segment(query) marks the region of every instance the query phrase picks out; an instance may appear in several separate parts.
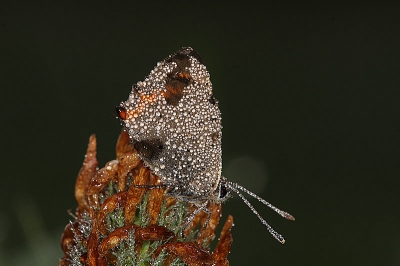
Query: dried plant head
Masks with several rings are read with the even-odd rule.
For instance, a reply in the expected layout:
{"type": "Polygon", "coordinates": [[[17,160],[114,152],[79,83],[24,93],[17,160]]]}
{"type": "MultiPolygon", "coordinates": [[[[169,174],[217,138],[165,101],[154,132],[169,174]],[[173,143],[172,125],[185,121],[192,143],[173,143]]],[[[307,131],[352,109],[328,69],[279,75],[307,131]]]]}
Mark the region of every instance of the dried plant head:
{"type": "Polygon", "coordinates": [[[75,187],[75,195],[78,205],[71,221],[67,224],[61,239],[61,246],[64,252],[64,257],[60,259],[59,265],[196,265],[229,265],[227,258],[232,242],[231,228],[233,224],[233,216],[228,216],[215,249],[210,251],[210,243],[215,239],[215,231],[221,216],[221,203],[209,202],[207,206],[210,213],[198,212],[191,218],[197,207],[192,204],[167,196],[158,176],[154,175],[149,169],[144,166],[137,153],[130,142],[128,133],[122,132],[117,142],[116,151],[116,159],[110,161],[102,168],[98,170],[98,162],[96,158],[96,139],[94,135],[90,136],[89,142],[83,165],[79,172],[75,187]]]}

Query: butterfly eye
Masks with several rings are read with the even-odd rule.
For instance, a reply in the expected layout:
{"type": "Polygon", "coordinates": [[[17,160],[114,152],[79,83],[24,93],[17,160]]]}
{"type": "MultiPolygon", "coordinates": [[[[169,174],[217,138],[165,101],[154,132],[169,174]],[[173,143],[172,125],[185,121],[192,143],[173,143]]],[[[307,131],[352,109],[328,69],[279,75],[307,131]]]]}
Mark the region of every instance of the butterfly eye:
{"type": "Polygon", "coordinates": [[[225,183],[220,183],[219,188],[218,198],[223,201],[229,196],[229,191],[227,187],[226,188],[225,183]]]}
{"type": "Polygon", "coordinates": [[[116,109],[117,114],[119,119],[124,120],[126,120],[127,116],[127,112],[125,108],[121,106],[117,106],[116,109]]]}

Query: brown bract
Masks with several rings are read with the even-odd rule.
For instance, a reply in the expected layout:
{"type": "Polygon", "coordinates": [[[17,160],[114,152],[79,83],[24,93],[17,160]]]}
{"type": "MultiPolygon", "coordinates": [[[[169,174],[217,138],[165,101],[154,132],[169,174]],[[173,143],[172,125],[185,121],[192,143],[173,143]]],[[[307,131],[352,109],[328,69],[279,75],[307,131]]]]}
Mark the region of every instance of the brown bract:
{"type": "MultiPolygon", "coordinates": [[[[61,239],[61,246],[65,256],[59,260],[59,265],[113,265],[118,263],[118,259],[114,254],[114,250],[122,248],[131,248],[138,257],[143,245],[150,242],[158,241],[159,245],[152,252],[151,257],[153,262],[163,252],[163,265],[168,265],[178,258],[189,266],[202,265],[229,265],[227,258],[232,242],[231,228],[233,224],[233,217],[229,216],[223,228],[217,245],[213,252],[209,251],[207,247],[215,237],[215,231],[221,216],[221,204],[210,203],[208,207],[212,216],[200,211],[185,229],[185,236],[193,235],[189,242],[180,237],[181,232],[174,233],[171,229],[159,224],[161,217],[164,221],[178,201],[163,194],[165,190],[160,182],[160,178],[153,174],[143,164],[130,141],[127,132],[122,132],[118,140],[116,150],[116,159],[109,162],[101,169],[97,169],[96,148],[96,137],[91,135],[83,165],[78,175],[75,187],[75,195],[78,205],[73,221],[66,226],[61,239]],[[138,209],[145,196],[148,197],[145,212],[147,221],[145,226],[140,226],[137,221],[138,209]],[[121,210],[121,221],[113,221],[114,225],[110,226],[110,214],[121,210]],[[127,243],[130,238],[134,238],[134,248],[130,247],[127,243]],[[161,211],[166,203],[166,211],[161,211]]],[[[189,204],[185,214],[188,216],[197,208],[189,204]]],[[[186,222],[182,220],[182,226],[186,222]]]]}

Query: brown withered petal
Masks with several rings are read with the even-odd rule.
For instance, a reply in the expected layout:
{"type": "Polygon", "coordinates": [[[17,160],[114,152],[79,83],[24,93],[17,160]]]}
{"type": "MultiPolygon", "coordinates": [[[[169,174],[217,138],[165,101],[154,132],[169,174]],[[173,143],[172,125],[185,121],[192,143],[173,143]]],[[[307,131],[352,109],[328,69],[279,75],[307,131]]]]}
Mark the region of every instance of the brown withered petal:
{"type": "Polygon", "coordinates": [[[133,232],[135,239],[135,243],[140,244],[144,241],[165,240],[174,238],[174,233],[162,226],[153,225],[142,228],[136,225],[132,224],[133,225],[128,225],[117,229],[111,233],[102,241],[98,247],[98,251],[101,256],[105,256],[109,250],[115,247],[124,240],[128,238],[130,233],[133,232]]]}
{"type": "Polygon", "coordinates": [[[211,257],[209,252],[196,243],[190,242],[176,242],[174,243],[168,243],[159,247],[154,254],[154,256],[158,256],[160,252],[164,249],[180,258],[184,262],[189,266],[212,265],[215,263],[211,257]]]}
{"type": "Polygon", "coordinates": [[[116,148],[116,158],[119,162],[120,161],[127,155],[136,153],[134,148],[131,142],[128,134],[126,131],[122,131],[117,141],[116,148]]]}
{"type": "Polygon", "coordinates": [[[148,185],[148,181],[150,174],[150,172],[148,168],[142,167],[139,171],[138,175],[136,177],[135,175],[134,184],[129,187],[127,194],[127,203],[124,209],[124,213],[125,221],[128,224],[134,223],[133,222],[137,206],[142,198],[146,191],[146,188],[136,187],[134,185],[148,185]]]}
{"type": "Polygon", "coordinates": [[[210,203],[208,206],[208,210],[212,211],[211,212],[211,216],[209,218],[207,214],[202,216],[201,226],[205,226],[204,225],[207,221],[209,219],[207,227],[204,228],[204,230],[200,231],[199,235],[196,241],[198,244],[202,245],[205,240],[207,239],[206,245],[208,246],[214,239],[215,237],[215,231],[218,224],[220,220],[222,207],[221,204],[210,203]]]}
{"type": "Polygon", "coordinates": [[[128,175],[129,172],[133,169],[137,167],[140,163],[141,162],[139,157],[137,153],[133,154],[131,154],[127,155],[120,160],[119,162],[120,162],[118,166],[118,190],[121,191],[125,191],[126,187],[126,183],[128,175]]]}
{"type": "MultiPolygon", "coordinates": [[[[160,188],[154,188],[149,191],[149,196],[152,200],[147,202],[147,211],[149,219],[149,225],[152,225],[157,223],[158,217],[162,207],[164,193],[164,189],[160,188]]],[[[160,184],[160,178],[150,173],[150,184],[160,184]]]]}
{"type": "Polygon", "coordinates": [[[97,214],[98,228],[98,229],[103,235],[107,234],[107,230],[106,226],[107,224],[106,219],[105,221],[107,215],[117,209],[126,205],[127,197],[127,191],[123,191],[125,192],[119,192],[111,196],[101,205],[100,209],[97,214]]]}
{"type": "Polygon", "coordinates": [[[97,172],[90,181],[89,186],[85,194],[89,196],[95,194],[102,190],[112,181],[116,180],[117,176],[118,166],[118,162],[117,160],[113,160],[109,162],[106,165],[98,171],[97,172]]]}
{"type": "Polygon", "coordinates": [[[87,255],[87,259],[86,263],[90,266],[92,266],[97,265],[98,261],[99,254],[98,253],[98,247],[97,249],[99,242],[99,233],[97,229],[97,224],[96,219],[94,219],[93,224],[92,232],[91,233],[88,240],[87,251],[88,249],[87,255]]]}
{"type": "Polygon", "coordinates": [[[229,254],[233,239],[231,232],[231,229],[233,225],[233,217],[229,214],[228,218],[225,223],[221,232],[220,238],[216,247],[212,255],[216,264],[222,266],[229,265],[229,263],[227,259],[228,254],[229,254]]]}
{"type": "Polygon", "coordinates": [[[61,237],[61,245],[62,249],[64,252],[68,252],[75,244],[73,231],[77,231],[77,228],[78,224],[76,220],[75,222],[67,224],[61,237]],[[74,230],[71,228],[74,227],[74,230]]]}
{"type": "Polygon", "coordinates": [[[90,136],[88,147],[83,164],[79,172],[78,177],[76,181],[75,188],[75,197],[78,203],[78,207],[81,211],[85,209],[85,210],[89,211],[89,207],[86,196],[86,192],[89,185],[91,179],[96,172],[98,163],[96,156],[96,148],[97,142],[94,134],[90,136]]]}

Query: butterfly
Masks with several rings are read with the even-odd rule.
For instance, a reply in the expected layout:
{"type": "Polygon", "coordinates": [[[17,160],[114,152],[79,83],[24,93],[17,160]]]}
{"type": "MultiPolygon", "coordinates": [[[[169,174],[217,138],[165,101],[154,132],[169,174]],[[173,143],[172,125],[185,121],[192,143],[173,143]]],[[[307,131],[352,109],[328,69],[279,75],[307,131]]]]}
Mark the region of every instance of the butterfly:
{"type": "Polygon", "coordinates": [[[285,242],[284,238],[273,229],[260,215],[240,191],[247,193],[272,209],[286,219],[295,220],[293,216],[277,208],[266,201],[238,184],[228,181],[222,174],[222,151],[221,144],[222,136],[221,113],[218,106],[218,102],[213,95],[212,86],[210,75],[198,53],[190,47],[185,47],[155,65],[156,66],[144,80],[134,84],[127,100],[122,102],[117,107],[117,113],[122,125],[129,135],[134,147],[145,164],[155,174],[161,178],[162,186],[167,188],[166,194],[179,200],[194,203],[198,209],[189,217],[188,222],[200,211],[211,212],[206,208],[209,202],[223,202],[235,193],[243,200],[266,227],[269,232],[281,243],[285,242]]]}

